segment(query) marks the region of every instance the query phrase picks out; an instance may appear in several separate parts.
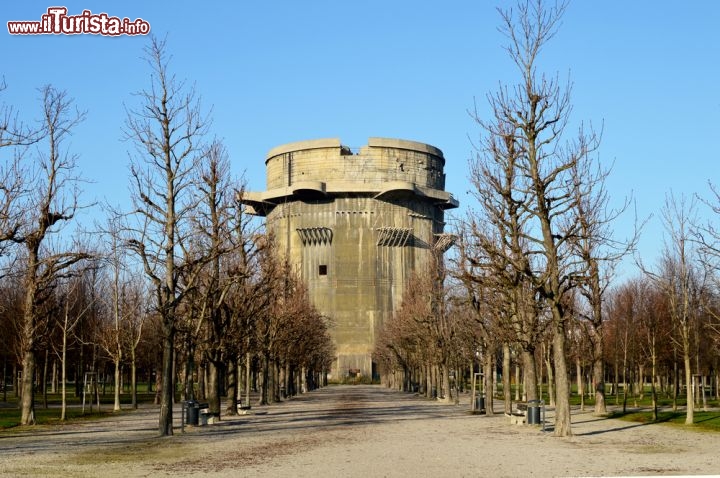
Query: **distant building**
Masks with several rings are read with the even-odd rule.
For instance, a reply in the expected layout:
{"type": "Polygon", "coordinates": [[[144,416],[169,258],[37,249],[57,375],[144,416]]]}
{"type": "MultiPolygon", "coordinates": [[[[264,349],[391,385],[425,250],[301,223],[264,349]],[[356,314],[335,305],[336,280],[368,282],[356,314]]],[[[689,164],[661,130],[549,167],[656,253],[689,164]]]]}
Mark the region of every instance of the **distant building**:
{"type": "Polygon", "coordinates": [[[458,201],[445,191],[444,156],[440,149],[426,144],[398,139],[370,138],[367,145],[356,151],[342,145],[338,139],[324,139],[298,142],[275,147],[266,157],[267,191],[245,193],[244,202],[251,213],[266,217],[267,229],[273,232],[279,245],[306,283],[315,306],[333,321],[332,333],[336,346],[337,356],[331,371],[331,379],[340,379],[350,374],[376,375],[372,354],[376,336],[381,325],[401,303],[403,293],[414,270],[428,263],[432,248],[446,250],[451,244],[451,238],[444,234],[444,210],[458,207],[458,201]]]}

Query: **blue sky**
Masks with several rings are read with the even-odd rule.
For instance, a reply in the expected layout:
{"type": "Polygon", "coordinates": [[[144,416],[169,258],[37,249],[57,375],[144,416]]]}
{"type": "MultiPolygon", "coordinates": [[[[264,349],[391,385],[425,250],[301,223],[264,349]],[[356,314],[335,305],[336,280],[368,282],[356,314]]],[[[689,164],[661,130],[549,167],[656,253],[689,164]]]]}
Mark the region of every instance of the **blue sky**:
{"type": "MultiPolygon", "coordinates": [[[[66,90],[89,117],[74,133],[71,148],[80,155],[80,172],[93,183],[85,185],[86,200],[104,200],[121,205],[128,201],[127,153],[131,146],[121,141],[125,105],[134,106],[133,93],[149,85],[149,72],[141,57],[147,37],[79,35],[11,36],[5,27],[6,21],[39,19],[49,6],[64,5],[72,15],[85,10],[149,22],[154,35],[167,36],[174,74],[195,83],[205,106],[213,111],[213,134],[225,141],[236,174],[244,172],[250,190],[265,189],[264,157],[275,145],[306,139],[338,137],[348,146],[360,147],[372,136],[404,138],[429,143],[442,149],[446,157],[447,188],[461,201],[460,215],[473,203],[466,174],[478,128],[467,113],[476,100],[481,116],[490,114],[484,96],[516,78],[514,67],[501,48],[505,41],[497,29],[500,19],[495,7],[512,5],[505,1],[367,1],[359,2],[323,1],[214,2],[152,1],[97,2],[92,0],[45,3],[34,1],[5,2],[1,10],[0,71],[8,86],[0,100],[17,107],[24,118],[36,118],[39,111],[37,87],[49,83],[66,90]]],[[[720,1],[575,1],[569,6],[560,30],[541,58],[540,69],[573,81],[573,120],[604,127],[599,159],[614,168],[607,187],[616,205],[632,194],[640,217],[654,216],[646,225],[639,249],[644,261],[653,263],[661,250],[663,230],[658,218],[666,193],[709,196],[708,179],[719,185],[720,89],[720,1]]],[[[615,224],[617,237],[628,235],[634,219],[631,213],[615,224]]],[[[8,151],[0,152],[0,161],[7,160],[8,151]]]]}

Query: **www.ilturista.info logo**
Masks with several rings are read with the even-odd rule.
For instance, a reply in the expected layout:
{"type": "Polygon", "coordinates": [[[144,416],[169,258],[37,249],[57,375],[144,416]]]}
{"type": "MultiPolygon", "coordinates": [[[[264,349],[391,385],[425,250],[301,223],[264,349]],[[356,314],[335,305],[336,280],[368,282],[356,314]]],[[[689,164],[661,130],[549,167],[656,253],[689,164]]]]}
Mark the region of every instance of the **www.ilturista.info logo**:
{"type": "Polygon", "coordinates": [[[47,13],[42,15],[40,21],[7,21],[8,33],[16,35],[64,34],[68,35],[81,34],[90,34],[114,36],[125,35],[144,35],[150,33],[150,24],[140,18],[133,20],[111,16],[104,13],[94,14],[89,10],[85,10],[79,15],[67,15],[67,7],[51,7],[47,9],[47,13]]]}

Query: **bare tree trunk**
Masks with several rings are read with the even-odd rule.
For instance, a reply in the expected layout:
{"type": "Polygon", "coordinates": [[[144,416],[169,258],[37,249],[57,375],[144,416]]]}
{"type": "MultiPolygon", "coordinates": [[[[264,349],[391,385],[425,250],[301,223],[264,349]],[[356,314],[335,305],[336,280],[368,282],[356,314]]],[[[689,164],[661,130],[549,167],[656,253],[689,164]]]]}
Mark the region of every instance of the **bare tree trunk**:
{"type": "Polygon", "coordinates": [[[47,386],[48,367],[49,355],[48,349],[46,347],[45,352],[44,363],[43,367],[42,378],[41,383],[42,381],[42,391],[44,404],[44,408],[48,410],[47,386]]]}
{"type": "MultiPolygon", "coordinates": [[[[63,333],[62,341],[61,362],[61,398],[62,402],[61,407],[61,416],[60,420],[65,422],[66,418],[67,400],[66,394],[67,370],[67,334],[63,333]]],[[[76,376],[76,383],[78,380],[76,376]]]]}
{"type": "Polygon", "coordinates": [[[270,371],[269,369],[270,365],[270,358],[268,354],[265,354],[262,359],[261,382],[260,399],[259,397],[258,405],[269,405],[269,390],[268,390],[270,371]]]}
{"type": "Polygon", "coordinates": [[[692,382],[692,377],[691,362],[690,349],[689,345],[684,347],[683,357],[686,389],[686,417],[685,424],[694,424],[694,407],[695,409],[692,382]]]}
{"type": "Polygon", "coordinates": [[[121,364],[118,356],[114,361],[114,404],[113,411],[121,411],[120,401],[121,381],[121,364]]]}
{"type": "Polygon", "coordinates": [[[534,351],[523,350],[522,354],[524,377],[523,391],[524,399],[527,401],[539,399],[538,388],[537,366],[534,351]]]}
{"type": "Polygon", "coordinates": [[[596,339],[593,344],[594,352],[594,358],[592,367],[593,387],[595,391],[595,406],[594,413],[598,415],[603,415],[607,413],[607,407],[605,397],[605,373],[603,353],[603,346],[602,342],[598,343],[600,339],[596,339]]]}
{"type": "Polygon", "coordinates": [[[485,401],[486,415],[491,416],[494,414],[494,405],[493,398],[494,400],[493,385],[493,354],[487,347],[483,356],[484,371],[483,374],[485,395],[486,395],[485,401]]]}
{"type": "Polygon", "coordinates": [[[57,360],[55,357],[53,360],[52,370],[52,374],[51,393],[54,394],[58,393],[58,377],[57,364],[57,360]]]}
{"type": "Polygon", "coordinates": [[[250,406],[251,377],[251,355],[248,351],[245,355],[245,403],[244,401],[245,406],[250,406]]]}
{"type": "Polygon", "coordinates": [[[7,368],[7,355],[3,355],[3,367],[2,384],[3,402],[7,402],[7,368]]]}
{"type": "Polygon", "coordinates": [[[628,380],[627,376],[628,372],[627,365],[624,364],[623,371],[623,384],[624,388],[623,395],[623,413],[624,415],[627,411],[627,407],[628,389],[628,380]]]}
{"type": "Polygon", "coordinates": [[[168,436],[173,435],[173,416],[172,409],[174,401],[174,356],[175,328],[174,324],[165,323],[165,327],[163,344],[161,381],[160,400],[159,431],[161,436],[168,436]]]}
{"type": "Polygon", "coordinates": [[[678,362],[676,358],[673,363],[673,381],[672,385],[673,411],[677,411],[678,407],[677,399],[678,399],[679,392],[678,387],[679,389],[679,373],[678,362]]]}
{"type": "Polygon", "coordinates": [[[653,418],[654,422],[658,420],[658,405],[656,387],[655,381],[656,371],[656,359],[654,339],[653,337],[653,342],[651,345],[652,349],[651,358],[651,372],[652,376],[651,383],[651,394],[652,400],[653,418]]]}
{"type": "Polygon", "coordinates": [[[160,358],[160,361],[156,362],[155,365],[154,381],[155,383],[155,395],[153,403],[155,405],[159,405],[161,401],[162,385],[162,358],[160,358]]]}
{"type": "Polygon", "coordinates": [[[581,401],[580,408],[583,412],[585,410],[584,393],[583,382],[584,382],[582,366],[579,357],[576,357],[577,393],[581,401]]]}
{"type": "Polygon", "coordinates": [[[137,372],[136,351],[133,346],[131,349],[131,406],[134,410],[138,408],[137,392],[137,372]]]}
{"type": "Polygon", "coordinates": [[[565,350],[565,332],[563,324],[559,323],[554,330],[553,346],[553,350],[555,370],[555,387],[557,395],[555,417],[555,435],[563,437],[572,436],[571,421],[571,411],[569,405],[569,399],[570,391],[568,374],[566,368],[566,363],[564,354],[565,350]]]}
{"type": "Polygon", "coordinates": [[[228,403],[225,412],[227,415],[232,416],[237,415],[237,406],[238,384],[238,373],[237,360],[234,356],[228,359],[227,377],[228,381],[227,394],[228,403]]]}
{"type": "Polygon", "coordinates": [[[433,396],[434,378],[434,367],[428,363],[428,364],[424,365],[425,383],[425,391],[424,396],[427,398],[436,398],[433,396]]]}
{"type": "Polygon", "coordinates": [[[23,370],[21,384],[21,425],[31,425],[35,424],[34,395],[34,389],[35,353],[30,349],[25,351],[22,362],[23,370]]]}
{"type": "Polygon", "coordinates": [[[292,368],[289,362],[285,362],[283,378],[283,382],[285,391],[285,395],[283,399],[290,397],[294,395],[292,376],[292,368]]]}
{"type": "Polygon", "coordinates": [[[22,373],[18,369],[17,363],[13,363],[13,389],[15,398],[20,398],[21,394],[21,377],[18,376],[22,373]]]}
{"type": "MultiPolygon", "coordinates": [[[[553,364],[551,358],[551,347],[548,347],[546,351],[545,363],[546,367],[547,377],[547,389],[548,399],[550,406],[556,406],[556,396],[554,388],[555,382],[553,367],[553,364]]],[[[556,331],[553,338],[553,342],[555,340],[557,333],[556,331]]],[[[554,344],[552,349],[554,353],[554,344]]]]}
{"type": "MultiPolygon", "coordinates": [[[[191,390],[193,391],[193,398],[200,400],[205,400],[207,396],[206,390],[207,390],[207,360],[202,360],[200,364],[197,368],[198,384],[198,389],[196,394],[194,391],[194,387],[193,380],[191,375],[190,381],[192,386],[191,390]]],[[[193,363],[197,363],[194,360],[193,363]]]]}
{"type": "Polygon", "coordinates": [[[615,401],[615,405],[619,405],[619,397],[620,391],[619,393],[620,375],[619,362],[616,356],[614,371],[614,382],[613,382],[615,401]]]}
{"type": "MultiPolygon", "coordinates": [[[[24,301],[23,332],[23,349],[21,391],[21,425],[31,425],[35,424],[34,396],[34,379],[36,363],[35,351],[36,345],[36,320],[34,307],[35,303],[35,270],[36,266],[27,272],[25,303],[24,301]]],[[[31,264],[37,264],[37,257],[31,252],[31,258],[27,260],[31,264]]]]}
{"type": "Polygon", "coordinates": [[[639,363],[638,368],[638,375],[637,379],[638,393],[638,397],[641,401],[644,397],[644,379],[645,381],[644,372],[645,374],[644,365],[639,363]]]}
{"type": "Polygon", "coordinates": [[[220,410],[221,406],[220,401],[221,391],[220,374],[221,376],[220,363],[214,360],[207,360],[207,367],[208,372],[207,383],[208,394],[206,398],[208,402],[210,413],[218,417],[220,416],[220,410]]]}
{"type": "Polygon", "coordinates": [[[187,355],[184,364],[184,381],[183,394],[185,400],[195,400],[194,385],[194,381],[193,377],[195,370],[195,347],[193,344],[193,340],[188,338],[186,341],[186,350],[187,355]]]}
{"type": "Polygon", "coordinates": [[[510,414],[512,410],[511,395],[511,359],[510,346],[506,341],[503,345],[503,384],[504,406],[504,413],[510,414]]]}
{"type": "Polygon", "coordinates": [[[280,367],[277,359],[273,359],[271,371],[272,375],[272,390],[271,397],[273,402],[277,403],[281,401],[280,394],[280,367]]]}

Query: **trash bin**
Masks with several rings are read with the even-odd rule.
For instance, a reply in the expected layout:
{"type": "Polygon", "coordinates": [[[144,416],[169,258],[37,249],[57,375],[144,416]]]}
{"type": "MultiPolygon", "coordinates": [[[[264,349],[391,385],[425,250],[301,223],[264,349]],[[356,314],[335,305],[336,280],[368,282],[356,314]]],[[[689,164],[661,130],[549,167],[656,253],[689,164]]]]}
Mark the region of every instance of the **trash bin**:
{"type": "Polygon", "coordinates": [[[199,412],[200,408],[198,402],[191,400],[186,402],[187,424],[197,426],[199,425],[199,412]]]}
{"type": "Polygon", "coordinates": [[[527,425],[541,425],[541,405],[539,401],[532,401],[528,402],[527,409],[527,425]]]}

